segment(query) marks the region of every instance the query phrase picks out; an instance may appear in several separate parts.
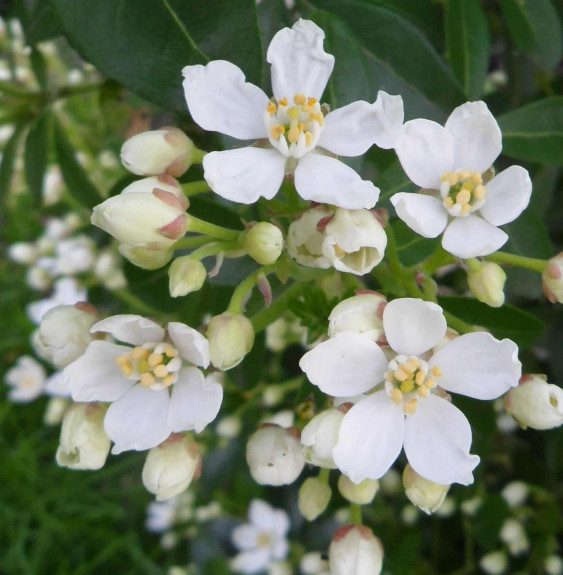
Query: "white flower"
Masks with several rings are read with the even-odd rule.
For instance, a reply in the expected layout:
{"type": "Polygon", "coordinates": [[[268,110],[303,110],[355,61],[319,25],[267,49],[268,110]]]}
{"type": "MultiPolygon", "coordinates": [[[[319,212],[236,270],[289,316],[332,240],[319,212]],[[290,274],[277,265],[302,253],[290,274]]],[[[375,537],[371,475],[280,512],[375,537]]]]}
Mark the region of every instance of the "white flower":
{"type": "Polygon", "coordinates": [[[60,305],[73,305],[80,302],[85,302],[87,299],[87,293],[86,289],[80,287],[79,283],[74,278],[68,277],[64,277],[55,281],[52,295],[48,298],[30,303],[26,307],[27,314],[31,321],[37,325],[41,323],[42,317],[51,309],[60,305]]]}
{"type": "Polygon", "coordinates": [[[59,241],[56,246],[56,264],[57,273],[61,275],[73,275],[90,270],[95,265],[95,244],[92,239],[84,235],[77,236],[59,241]]]}
{"type": "Polygon", "coordinates": [[[302,557],[299,564],[300,572],[304,575],[328,575],[328,562],[322,558],[321,552],[309,552],[302,557]]]}
{"type": "Polygon", "coordinates": [[[527,170],[518,166],[511,166],[487,182],[484,176],[502,150],[502,136],[497,123],[484,102],[470,102],[457,107],[449,117],[444,127],[432,121],[421,119],[412,120],[404,124],[397,139],[396,151],[403,168],[410,179],[429,193],[397,193],[391,199],[398,215],[413,230],[424,237],[433,238],[444,232],[442,244],[445,250],[460,258],[468,258],[487,255],[499,249],[509,237],[497,227],[513,221],[527,206],[531,195],[532,185],[527,170]]]}
{"type": "Polygon", "coordinates": [[[506,501],[510,508],[515,509],[522,506],[528,497],[530,489],[527,483],[522,481],[512,481],[505,486],[501,491],[501,495],[505,501],[506,501]]]}
{"type": "Polygon", "coordinates": [[[470,333],[451,340],[432,355],[431,350],[444,339],[447,327],[442,310],[438,305],[417,299],[403,298],[388,303],[383,313],[384,333],[391,349],[396,355],[390,360],[378,345],[365,335],[354,331],[341,332],[304,355],[299,364],[310,380],[326,394],[339,397],[374,391],[357,402],[344,417],[339,431],[338,442],[332,454],[337,467],[356,484],[367,478],[377,479],[383,476],[398,456],[403,446],[410,464],[419,475],[433,482],[443,484],[457,483],[468,484],[473,481],[472,471],[480,459],[469,453],[472,438],[469,423],[462,413],[450,403],[444,390],[479,399],[494,399],[517,384],[521,373],[521,365],[517,358],[517,346],[510,340],[499,341],[486,332],[470,333]]]}
{"type": "Polygon", "coordinates": [[[15,365],[7,371],[4,378],[4,382],[12,388],[8,393],[8,398],[12,401],[19,403],[24,403],[32,401],[42,394],[47,375],[42,365],[31,356],[21,356],[17,361],[15,365]]]}
{"type": "Polygon", "coordinates": [[[170,498],[164,501],[152,501],[147,508],[147,517],[145,526],[148,531],[159,533],[164,532],[172,528],[175,524],[189,520],[193,518],[194,511],[193,507],[194,503],[194,494],[188,490],[178,495],[170,498]]]}
{"type": "Polygon", "coordinates": [[[168,323],[166,331],[153,321],[136,315],[116,315],[92,325],[91,332],[106,332],[129,346],[98,340],[91,342],[83,356],[65,368],[64,377],[69,381],[73,400],[83,402],[98,401],[111,403],[104,420],[105,431],[115,444],[112,451],[116,454],[126,450],[147,450],[163,442],[171,433],[192,430],[199,432],[216,417],[221,404],[223,391],[221,385],[206,380],[202,372],[194,366],[207,367],[209,363],[209,346],[207,340],[196,330],[177,322],[168,323]]]}
{"type": "Polygon", "coordinates": [[[329,547],[329,563],[331,575],[377,575],[381,573],[383,558],[383,548],[380,541],[367,526],[347,525],[337,530],[329,547]]]}
{"type": "Polygon", "coordinates": [[[480,559],[479,564],[480,568],[488,575],[501,575],[506,572],[508,565],[508,558],[503,550],[489,552],[480,559]]]}
{"type": "Polygon", "coordinates": [[[507,545],[509,552],[512,556],[519,556],[527,552],[530,547],[530,543],[523,526],[519,521],[513,518],[508,518],[502,525],[499,535],[501,541],[507,545]]]}
{"type": "Polygon", "coordinates": [[[17,242],[12,244],[8,248],[8,257],[14,262],[25,265],[32,265],[36,261],[39,254],[38,249],[34,243],[28,242],[17,242]]]}
{"type": "Polygon", "coordinates": [[[206,65],[188,66],[183,69],[185,94],[189,110],[194,120],[204,129],[219,132],[240,140],[267,140],[269,145],[208,153],[203,160],[206,180],[214,191],[227,199],[247,204],[256,202],[261,196],[269,200],[276,194],[286,174],[293,174],[297,192],[303,199],[332,204],[349,209],[370,208],[376,203],[380,192],[372,183],[361,179],[353,170],[332,155],[359,156],[366,152],[374,143],[383,148],[393,148],[396,133],[403,122],[402,98],[380,92],[374,105],[360,100],[327,114],[319,102],[334,66],[334,58],[323,50],[324,32],[310,20],[300,20],[290,29],[285,27],[275,35],[268,48],[267,60],[270,64],[274,98],[270,100],[260,88],[246,82],[243,72],[236,66],[226,61],[213,61],[206,65]]]}
{"type": "Polygon", "coordinates": [[[231,566],[234,571],[249,574],[257,573],[265,569],[271,561],[285,559],[290,549],[286,537],[290,527],[289,518],[286,512],[280,509],[275,509],[262,500],[255,499],[250,504],[248,513],[249,523],[241,525],[234,529],[232,535],[232,540],[234,544],[241,552],[232,559],[231,566]]]}

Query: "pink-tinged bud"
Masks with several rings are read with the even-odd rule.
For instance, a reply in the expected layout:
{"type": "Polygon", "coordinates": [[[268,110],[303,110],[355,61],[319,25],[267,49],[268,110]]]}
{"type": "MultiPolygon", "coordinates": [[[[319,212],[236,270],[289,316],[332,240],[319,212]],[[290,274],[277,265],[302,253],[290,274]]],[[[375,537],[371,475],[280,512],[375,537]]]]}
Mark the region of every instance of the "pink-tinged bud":
{"type": "Polygon", "coordinates": [[[563,389],[546,381],[544,376],[527,374],[521,380],[519,385],[508,392],[504,397],[504,402],[506,410],[519,424],[523,428],[529,427],[540,430],[550,429],[561,426],[563,422],[563,389]]]}
{"type": "Polygon", "coordinates": [[[198,445],[192,438],[181,434],[173,434],[163,443],[149,450],[142,473],[143,484],[148,491],[156,495],[157,501],[164,501],[186,490],[194,479],[200,476],[201,464],[201,458],[198,445]]]}
{"type": "Polygon", "coordinates": [[[303,517],[309,521],[313,521],[326,510],[332,495],[331,487],[326,483],[315,477],[310,477],[304,481],[299,490],[298,501],[299,510],[303,517]]]}
{"type": "Polygon", "coordinates": [[[132,193],[145,193],[152,194],[155,189],[157,189],[168,192],[176,196],[181,201],[189,205],[189,201],[184,194],[181,184],[174,178],[167,174],[162,174],[160,175],[141,179],[135,181],[130,184],[122,191],[120,195],[132,193]]]}
{"type": "Polygon", "coordinates": [[[562,252],[550,259],[542,275],[543,283],[543,292],[551,303],[563,303],[563,252],[562,252]]]}
{"type": "Polygon", "coordinates": [[[276,226],[268,222],[258,222],[251,227],[246,233],[244,237],[244,246],[249,256],[262,265],[270,265],[277,261],[283,249],[284,242],[281,230],[276,226]]]}
{"type": "Polygon", "coordinates": [[[337,530],[329,547],[329,566],[331,575],[379,575],[382,569],[383,557],[383,548],[381,542],[367,526],[347,525],[337,530]]]}
{"type": "Polygon", "coordinates": [[[252,348],[254,341],[254,330],[249,319],[242,315],[238,314],[234,314],[226,312],[212,318],[209,324],[207,332],[207,338],[209,342],[211,363],[218,369],[225,371],[234,367],[239,364],[252,348]]]}
{"type": "Polygon", "coordinates": [[[147,176],[167,173],[175,177],[179,177],[185,173],[192,163],[194,146],[192,141],[179,129],[172,127],[166,127],[158,130],[143,132],[132,137],[123,144],[121,151],[121,160],[125,168],[134,174],[147,176]]]}
{"type": "Polygon", "coordinates": [[[431,514],[441,507],[449,490],[450,485],[443,485],[435,483],[424,478],[414,471],[408,463],[403,472],[403,483],[407,497],[413,504],[427,514],[431,514]]]}
{"type": "Polygon", "coordinates": [[[374,341],[377,341],[383,334],[383,311],[387,302],[385,297],[375,292],[357,295],[344,300],[334,307],[329,317],[329,327],[328,332],[330,337],[334,337],[339,333],[343,331],[354,331],[364,334],[374,341]]]}
{"type": "Polygon", "coordinates": [[[120,244],[118,248],[119,253],[134,265],[143,269],[152,270],[158,269],[166,265],[173,257],[173,250],[155,250],[148,248],[136,247],[125,244],[120,244]]]}
{"type": "Polygon", "coordinates": [[[272,291],[270,283],[265,274],[260,274],[257,279],[257,286],[260,292],[264,298],[264,304],[266,308],[269,307],[272,301],[272,291]]]}

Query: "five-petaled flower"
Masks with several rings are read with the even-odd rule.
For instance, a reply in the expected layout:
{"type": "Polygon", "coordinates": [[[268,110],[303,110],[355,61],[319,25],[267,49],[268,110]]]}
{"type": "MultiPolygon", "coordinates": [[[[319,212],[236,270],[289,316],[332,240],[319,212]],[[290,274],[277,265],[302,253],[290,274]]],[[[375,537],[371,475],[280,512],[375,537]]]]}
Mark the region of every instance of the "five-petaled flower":
{"type": "Polygon", "coordinates": [[[469,454],[472,438],[470,425],[462,412],[450,402],[448,391],[479,399],[494,399],[518,384],[521,371],[516,344],[507,339],[500,341],[484,331],[459,336],[433,351],[443,340],[447,327],[442,309],[436,304],[418,299],[404,298],[389,302],[383,313],[383,327],[390,349],[387,354],[367,335],[353,331],[344,331],[317,346],[302,357],[300,365],[312,383],[329,395],[340,397],[369,393],[357,402],[343,418],[333,456],[336,466],[354,482],[358,483],[367,478],[378,479],[387,471],[404,447],[410,465],[422,477],[440,484],[470,484],[473,480],[472,472],[480,460],[477,456],[469,454]]]}

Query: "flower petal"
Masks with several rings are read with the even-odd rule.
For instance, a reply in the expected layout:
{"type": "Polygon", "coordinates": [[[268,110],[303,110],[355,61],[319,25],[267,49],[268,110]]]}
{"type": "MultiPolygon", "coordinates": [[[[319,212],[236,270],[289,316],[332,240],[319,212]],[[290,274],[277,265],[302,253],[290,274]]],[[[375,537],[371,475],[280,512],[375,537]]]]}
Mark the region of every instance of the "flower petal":
{"type": "Polygon", "coordinates": [[[442,203],[438,198],[424,194],[418,193],[408,193],[402,192],[393,195],[390,199],[397,213],[398,217],[404,221],[412,230],[426,238],[435,238],[445,229],[448,220],[447,213],[442,203]]]}
{"type": "Polygon", "coordinates": [[[250,147],[210,153],[203,158],[204,177],[213,191],[226,199],[240,203],[248,204],[256,202],[261,196],[267,199],[273,198],[278,191],[285,175],[285,168],[286,158],[276,150],[250,147]]]}
{"type": "Polygon", "coordinates": [[[435,122],[423,119],[416,119],[405,123],[400,131],[396,142],[395,149],[401,164],[408,177],[418,186],[429,189],[440,189],[442,174],[454,170],[454,153],[452,137],[446,129],[435,122]]]}
{"type": "Polygon", "coordinates": [[[521,364],[518,358],[518,348],[515,343],[508,339],[500,341],[484,331],[466,334],[454,339],[438,350],[429,361],[429,365],[439,367],[443,375],[438,378],[438,384],[448,391],[479,399],[487,400],[496,398],[505,393],[512,387],[517,386],[521,373],[521,364]]]}
{"type": "Polygon", "coordinates": [[[378,391],[355,405],[345,416],[340,427],[338,443],[333,451],[333,458],[339,469],[355,483],[359,483],[365,479],[378,479],[384,475],[398,456],[403,445],[404,423],[405,418],[401,406],[393,403],[385,391],[378,391]]]}
{"type": "Polygon", "coordinates": [[[169,393],[166,389],[155,391],[136,384],[109,407],[104,420],[104,428],[106,433],[115,444],[112,450],[112,454],[118,454],[124,451],[131,450],[142,451],[159,445],[173,432],[167,421],[170,399],[169,393]]]}
{"type": "Polygon", "coordinates": [[[93,341],[88,346],[84,354],[64,369],[63,374],[64,381],[69,384],[73,400],[81,402],[100,401],[105,402],[114,401],[120,397],[137,382],[133,379],[128,379],[120,370],[115,361],[118,357],[129,354],[132,348],[104,341],[93,341]]]}
{"type": "Polygon", "coordinates": [[[248,524],[243,524],[236,527],[232,532],[231,538],[234,545],[240,550],[250,550],[259,546],[258,542],[258,538],[262,531],[255,526],[248,524]]]}
{"type": "Polygon", "coordinates": [[[433,482],[445,485],[456,483],[467,485],[473,482],[472,472],[480,460],[478,456],[469,454],[472,438],[470,425],[462,412],[448,401],[432,394],[419,401],[415,413],[406,417],[404,440],[405,453],[411,466],[419,475],[433,482]]]}
{"type": "Polygon", "coordinates": [[[295,185],[298,193],[303,199],[323,203],[332,204],[342,208],[351,209],[372,208],[378,200],[380,191],[372,182],[363,180],[354,170],[337,159],[315,153],[309,153],[300,159],[295,172],[295,185]]]}
{"type": "Polygon", "coordinates": [[[285,28],[276,33],[269,46],[267,53],[267,60],[271,65],[271,74],[274,97],[279,100],[285,97],[292,99],[294,95],[300,94],[320,100],[334,66],[334,57],[324,51],[323,45],[325,34],[313,21],[299,19],[291,28],[285,28]]]}
{"type": "Polygon", "coordinates": [[[223,387],[219,384],[206,381],[201,371],[194,367],[187,367],[180,370],[178,381],[173,386],[171,397],[168,422],[173,432],[180,432],[194,429],[199,433],[217,416],[222,402],[223,394],[223,387]]]}
{"type": "Polygon", "coordinates": [[[437,345],[443,338],[447,329],[447,324],[441,307],[434,303],[414,298],[400,298],[388,303],[383,312],[383,324],[385,335],[389,344],[394,351],[400,354],[413,355],[418,355],[437,345]]]}
{"type": "Polygon", "coordinates": [[[177,322],[169,322],[167,326],[168,333],[173,344],[177,349],[182,358],[197,366],[207,368],[210,362],[209,353],[209,342],[200,332],[184,324],[177,322]]]}
{"type": "Polygon", "coordinates": [[[484,218],[490,223],[496,226],[503,225],[512,221],[517,218],[528,205],[532,191],[532,184],[527,170],[519,166],[511,166],[494,177],[486,186],[487,192],[486,200],[480,211],[484,218]]]}
{"type": "Polygon", "coordinates": [[[263,117],[269,99],[261,89],[245,81],[245,74],[236,66],[228,61],[218,60],[211,62],[205,66],[200,65],[188,66],[181,71],[184,77],[183,85],[188,108],[195,122],[206,130],[219,132],[243,140],[264,138],[268,136],[263,117]]]}
{"type": "Polygon", "coordinates": [[[270,561],[270,551],[266,548],[257,548],[248,551],[244,551],[238,554],[231,560],[230,565],[233,571],[250,575],[262,572],[262,570],[266,568],[270,561]]]}
{"type": "Polygon", "coordinates": [[[498,124],[483,101],[468,102],[456,108],[449,117],[445,125],[446,130],[451,134],[453,143],[455,169],[465,169],[475,172],[483,172],[490,168],[502,149],[502,136],[498,124]]]}
{"type": "Polygon", "coordinates": [[[305,354],[300,361],[300,366],[312,383],[320,388],[324,393],[334,396],[352,396],[368,391],[383,381],[384,374],[388,366],[388,362],[383,352],[375,342],[365,335],[350,331],[339,332],[334,338],[321,343],[305,354]]]}
{"type": "Polygon", "coordinates": [[[248,518],[251,523],[262,531],[269,531],[283,537],[289,531],[290,525],[290,521],[286,512],[281,509],[274,509],[264,501],[255,498],[250,504],[248,512],[248,518]]]}
{"type": "Polygon", "coordinates": [[[108,333],[118,340],[127,343],[135,345],[141,345],[151,342],[160,342],[164,337],[165,333],[162,327],[153,321],[138,315],[126,314],[122,314],[109,317],[93,325],[90,329],[90,333],[103,332],[108,333]]]}
{"type": "Polygon", "coordinates": [[[444,249],[455,256],[464,259],[488,255],[498,250],[509,239],[506,233],[482,218],[471,215],[465,217],[457,217],[447,226],[442,239],[442,245],[444,249]]]}

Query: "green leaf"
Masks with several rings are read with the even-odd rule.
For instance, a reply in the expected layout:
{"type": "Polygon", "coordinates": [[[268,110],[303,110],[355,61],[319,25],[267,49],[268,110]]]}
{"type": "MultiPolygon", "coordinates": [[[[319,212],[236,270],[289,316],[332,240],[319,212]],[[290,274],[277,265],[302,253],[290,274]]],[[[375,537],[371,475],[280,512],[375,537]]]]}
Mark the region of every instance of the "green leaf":
{"type": "Polygon", "coordinates": [[[52,117],[50,111],[45,111],[31,126],[26,139],[24,154],[24,171],[27,184],[38,205],[41,203],[43,188],[43,181],[47,163],[48,155],[49,138],[52,122],[52,117]]]}
{"type": "Polygon", "coordinates": [[[501,7],[509,29],[516,43],[526,54],[532,57],[544,68],[551,69],[557,66],[561,58],[562,50],[562,41],[561,24],[557,12],[550,0],[501,0],[501,7]]]}
{"type": "Polygon", "coordinates": [[[88,208],[92,208],[103,201],[104,199],[89,178],[77,159],[73,147],[60,123],[55,118],[55,146],[63,178],[68,188],[70,193],[79,203],[88,208]]]}
{"type": "Polygon", "coordinates": [[[508,156],[527,161],[538,162],[543,164],[563,166],[563,97],[559,96],[543,99],[503,115],[497,119],[503,134],[503,153],[508,156]]]}
{"type": "Polygon", "coordinates": [[[182,87],[182,68],[188,65],[203,64],[216,59],[227,59],[242,68],[249,82],[259,84],[263,59],[254,0],[207,0],[203,2],[188,2],[181,0],[81,0],[52,0],[69,40],[81,55],[95,65],[107,76],[116,80],[144,98],[165,108],[186,111],[182,87]]]}
{"type": "Polygon", "coordinates": [[[492,308],[476,300],[458,296],[444,296],[437,299],[444,310],[469,323],[487,328],[499,339],[508,338],[512,340],[521,347],[528,347],[540,336],[545,327],[545,323],[535,316],[510,305],[505,305],[500,308],[492,308]]]}
{"type": "Polygon", "coordinates": [[[27,42],[32,45],[54,38],[62,34],[62,30],[57,16],[50,0],[35,0],[35,2],[30,2],[30,7],[25,24],[25,31],[27,42]]]}
{"type": "Polygon", "coordinates": [[[435,250],[438,240],[425,238],[421,236],[412,230],[401,220],[397,219],[391,223],[397,245],[397,249],[400,261],[403,265],[410,266],[419,262],[431,255],[435,250]]]}
{"type": "Polygon", "coordinates": [[[447,50],[452,71],[461,84],[464,92],[469,100],[479,99],[482,93],[484,84],[488,69],[490,53],[490,41],[487,20],[478,0],[447,0],[445,5],[446,9],[445,17],[447,50]]]}
{"type": "Polygon", "coordinates": [[[41,89],[45,92],[48,88],[48,75],[47,64],[45,58],[39,49],[33,47],[31,50],[30,60],[34,74],[41,89]]]}
{"type": "Polygon", "coordinates": [[[8,194],[14,171],[18,148],[19,140],[25,125],[23,123],[15,126],[14,131],[3,149],[0,167],[0,207],[2,207],[8,194]]]}

